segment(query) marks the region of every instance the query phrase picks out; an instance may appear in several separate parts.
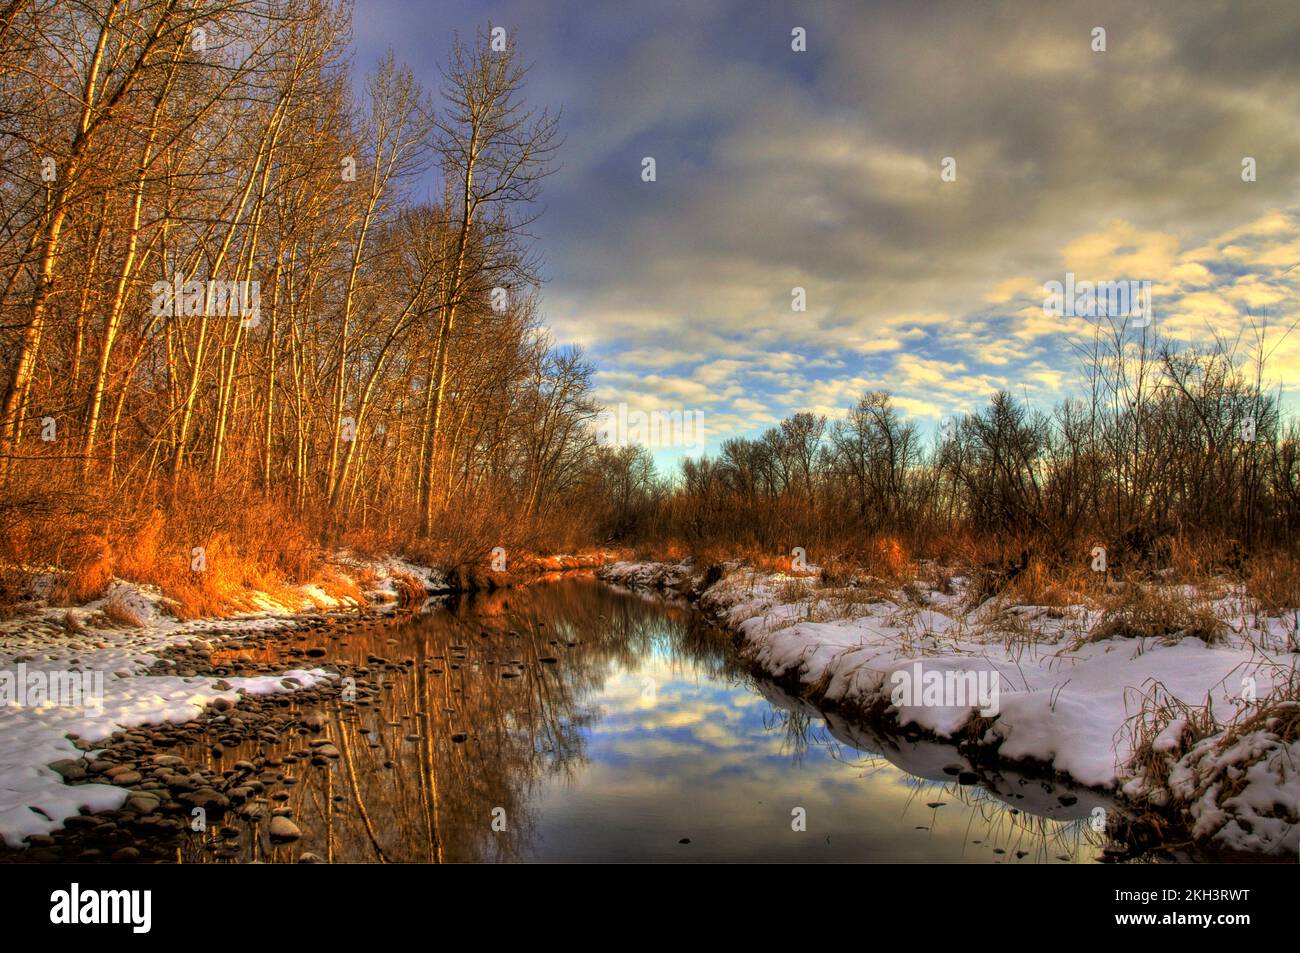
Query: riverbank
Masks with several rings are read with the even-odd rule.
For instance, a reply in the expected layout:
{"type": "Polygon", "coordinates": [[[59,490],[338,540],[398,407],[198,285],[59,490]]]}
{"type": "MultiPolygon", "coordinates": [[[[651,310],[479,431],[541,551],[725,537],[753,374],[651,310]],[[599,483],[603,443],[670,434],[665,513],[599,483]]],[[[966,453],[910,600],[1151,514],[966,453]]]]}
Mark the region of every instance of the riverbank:
{"type": "MultiPolygon", "coordinates": [[[[288,651],[303,663],[298,667],[256,661],[247,656],[270,638],[298,639],[318,630],[340,637],[372,616],[399,606],[418,609],[430,598],[478,588],[507,588],[559,573],[590,568],[607,558],[602,554],[521,557],[510,573],[452,574],[397,557],[367,558],[341,551],[331,561],[333,588],[310,584],[268,592],[250,590],[242,595],[252,609],[229,618],[178,619],[160,589],[113,580],[99,598],[73,608],[38,604],[22,614],[0,621],[0,841],[12,848],[48,837],[72,817],[122,810],[138,795],[137,786],[154,782],[148,749],[168,741],[164,726],[187,726],[237,707],[243,730],[258,731],[258,713],[268,697],[292,692],[307,698],[337,694],[344,672],[311,664],[326,653],[318,644],[288,651]],[[127,745],[127,757],[96,758],[103,747],[127,745]],[[131,757],[132,745],[141,749],[142,764],[131,757]]],[[[228,778],[208,786],[222,797],[228,778]]]]}
{"type": "Polygon", "coordinates": [[[1296,854],[1300,760],[1300,705],[1297,701],[1295,621],[1260,614],[1230,585],[1214,596],[1194,592],[1140,593],[1142,599],[1157,600],[1183,629],[1142,636],[1142,613],[1112,594],[1103,604],[1055,599],[1052,605],[1015,604],[1000,597],[977,598],[968,578],[938,575],[898,585],[864,575],[828,583],[815,566],[800,574],[757,570],[738,563],[696,565],[688,562],[616,562],[597,573],[605,580],[630,589],[687,598],[739,636],[743,653],[761,670],[816,704],[957,742],[983,757],[1040,764],[1087,786],[1111,792],[1161,826],[1177,825],[1189,838],[1220,850],[1283,857],[1296,854]],[[981,697],[953,697],[953,688],[997,686],[981,697]]]}

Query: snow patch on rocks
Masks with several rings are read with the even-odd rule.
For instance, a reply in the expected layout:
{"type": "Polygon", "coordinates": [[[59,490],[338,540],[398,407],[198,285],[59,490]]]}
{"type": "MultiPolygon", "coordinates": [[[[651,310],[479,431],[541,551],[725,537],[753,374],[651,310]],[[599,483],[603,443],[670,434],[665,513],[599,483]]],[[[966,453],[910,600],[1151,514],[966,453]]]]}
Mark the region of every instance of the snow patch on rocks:
{"type": "MultiPolygon", "coordinates": [[[[335,675],[322,669],[291,669],[276,675],[224,678],[147,673],[170,647],[206,645],[205,636],[218,631],[222,636],[283,627],[287,618],[304,609],[339,608],[358,604],[354,598],[337,598],[316,587],[300,587],[304,601],[296,607],[268,597],[257,603],[263,610],[226,619],[177,620],[167,613],[167,600],[157,588],[115,580],[101,599],[73,608],[39,607],[34,613],[0,621],[0,840],[12,848],[21,846],[25,837],[54,830],[81,810],[102,811],[119,809],[129,795],[127,789],[103,783],[69,785],[50,764],[95,755],[78,748],[73,739],[92,746],[119,731],[167,722],[181,723],[194,719],[220,698],[237,705],[241,696],[279,693],[311,688],[335,675]],[[19,674],[43,680],[62,673],[87,673],[102,690],[87,694],[77,705],[41,703],[17,696],[19,674]],[[103,613],[110,600],[126,608],[140,625],[130,628],[115,626],[103,613]]],[[[438,572],[392,556],[383,560],[340,562],[342,568],[370,565],[378,579],[378,598],[391,591],[391,572],[404,571],[425,581],[431,590],[446,584],[438,572]]]]}

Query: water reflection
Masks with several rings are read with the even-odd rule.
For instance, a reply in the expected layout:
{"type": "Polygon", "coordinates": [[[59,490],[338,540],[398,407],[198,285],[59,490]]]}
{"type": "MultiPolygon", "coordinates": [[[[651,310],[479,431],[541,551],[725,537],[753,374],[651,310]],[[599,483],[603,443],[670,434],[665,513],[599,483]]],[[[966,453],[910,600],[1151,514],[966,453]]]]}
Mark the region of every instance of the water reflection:
{"type": "Polygon", "coordinates": [[[960,759],[950,746],[882,737],[819,713],[767,683],[756,682],[735,661],[729,637],[687,610],[610,589],[591,579],[569,579],[524,590],[497,593],[405,621],[369,627],[331,644],[332,657],[369,666],[358,682],[358,701],[326,708],[322,732],[228,751],[220,766],[265,755],[263,801],[244,812],[289,808],[304,836],[293,844],[272,844],[265,817],[255,825],[234,815],[220,829],[186,837],[177,854],[182,861],[211,861],[218,850],[231,859],[293,861],[306,851],[332,862],[592,861],[1053,861],[1094,859],[1105,840],[1085,823],[1096,797],[1008,774],[997,777],[994,791],[958,785],[951,775],[960,759]],[[308,742],[328,737],[339,757],[322,757],[308,742]]]}

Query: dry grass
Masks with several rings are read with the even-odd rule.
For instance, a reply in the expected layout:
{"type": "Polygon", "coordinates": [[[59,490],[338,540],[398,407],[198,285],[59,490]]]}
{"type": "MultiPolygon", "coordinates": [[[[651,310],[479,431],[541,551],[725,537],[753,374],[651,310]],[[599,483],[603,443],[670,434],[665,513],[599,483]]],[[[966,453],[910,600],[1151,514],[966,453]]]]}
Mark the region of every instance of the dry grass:
{"type": "Polygon", "coordinates": [[[88,631],[83,624],[78,616],[73,612],[69,611],[62,616],[61,622],[63,627],[67,632],[78,635],[85,635],[88,631]]]}
{"type": "Polygon", "coordinates": [[[61,564],[67,568],[57,579],[51,592],[51,601],[60,604],[81,604],[100,597],[114,578],[114,567],[112,543],[104,534],[88,533],[84,535],[75,535],[67,541],[65,561],[61,564]]]}
{"type": "Polygon", "coordinates": [[[901,539],[891,536],[877,538],[871,545],[868,567],[874,574],[889,580],[902,582],[914,580],[916,573],[916,567],[907,548],[901,539]]]}
{"type": "Polygon", "coordinates": [[[1203,706],[1189,705],[1170,694],[1162,682],[1153,681],[1138,710],[1128,721],[1132,754],[1129,764],[1131,774],[1140,780],[1148,793],[1160,796],[1166,791],[1170,772],[1177,761],[1196,744],[1220,730],[1208,698],[1203,706]]]}
{"type": "Polygon", "coordinates": [[[393,531],[369,526],[358,526],[350,523],[342,528],[337,537],[337,545],[360,557],[378,558],[397,551],[402,541],[401,535],[393,531]]]}
{"type": "Polygon", "coordinates": [[[362,564],[348,567],[349,577],[360,593],[373,589],[378,585],[379,577],[374,568],[368,564],[362,564]]]}
{"type": "Polygon", "coordinates": [[[981,610],[973,621],[971,633],[977,640],[988,643],[1000,643],[1009,650],[1014,647],[1055,640],[1057,636],[1033,625],[1031,621],[1004,602],[995,601],[981,610]]]}
{"type": "Polygon", "coordinates": [[[113,592],[107,600],[102,610],[106,618],[116,626],[131,628],[142,628],[146,623],[129,604],[121,592],[113,592]]]}
{"type": "Polygon", "coordinates": [[[1226,626],[1204,599],[1189,595],[1173,587],[1132,583],[1103,600],[1101,618],[1084,637],[1083,641],[1096,642],[1115,637],[1134,638],[1156,638],[1173,641],[1189,637],[1198,638],[1212,645],[1226,637],[1226,626]]]}
{"type": "Polygon", "coordinates": [[[816,587],[811,583],[799,578],[784,579],[776,588],[775,595],[779,603],[786,604],[795,604],[805,601],[816,592],[816,587]]]}
{"type": "Polygon", "coordinates": [[[850,586],[826,591],[826,601],[834,608],[835,618],[850,618],[865,614],[866,607],[892,601],[896,596],[895,590],[882,580],[870,576],[850,586]]]}
{"type": "MultiPolygon", "coordinates": [[[[363,586],[356,580],[351,577],[340,572],[332,567],[327,566],[323,568],[319,574],[315,584],[336,601],[351,600],[358,604],[365,604],[366,598],[363,586]]],[[[369,572],[369,577],[375,578],[375,573],[369,572]]]]}
{"type": "Polygon", "coordinates": [[[860,572],[860,567],[856,561],[839,555],[823,560],[821,577],[823,585],[829,588],[841,588],[849,586],[855,582],[860,572]]]}
{"type": "Polygon", "coordinates": [[[1221,747],[1227,747],[1245,735],[1257,731],[1265,731],[1276,736],[1281,742],[1289,744],[1300,740],[1300,703],[1292,689],[1289,698],[1270,699],[1251,712],[1249,716],[1232,725],[1227,733],[1221,747]]]}
{"type": "MultiPolygon", "coordinates": [[[[1287,746],[1300,740],[1300,674],[1294,666],[1276,682],[1271,695],[1240,710],[1227,725],[1217,723],[1209,697],[1203,706],[1189,705],[1171,696],[1162,684],[1156,681],[1128,725],[1133,753],[1130,763],[1131,774],[1140,781],[1150,805],[1160,810],[1197,800],[1213,788],[1215,802],[1222,805],[1240,794],[1250,782],[1253,764],[1267,755],[1268,747],[1252,746],[1256,753],[1247,763],[1236,759],[1228,767],[1221,763],[1207,773],[1202,773],[1191,790],[1171,791],[1170,777],[1175,765],[1196,748],[1193,758],[1203,764],[1208,756],[1213,767],[1217,755],[1237,745],[1244,737],[1260,732],[1287,746]],[[1201,744],[1214,736],[1213,745],[1201,744]]],[[[1292,825],[1300,821],[1297,817],[1277,814],[1292,825]]]]}
{"type": "Polygon", "coordinates": [[[1300,740],[1300,665],[1293,660],[1288,667],[1280,662],[1275,664],[1270,674],[1273,687],[1269,695],[1253,703],[1229,725],[1220,747],[1224,749],[1252,732],[1265,731],[1275,735],[1281,742],[1288,743],[1300,740]]]}
{"type": "Polygon", "coordinates": [[[922,562],[918,568],[917,581],[935,592],[950,596],[956,593],[954,582],[954,573],[950,567],[936,560],[929,559],[922,562]]]}
{"type": "Polygon", "coordinates": [[[416,610],[422,607],[428,599],[428,593],[423,583],[412,575],[400,571],[392,573],[392,577],[397,593],[397,599],[398,607],[403,610],[416,610]]]}
{"type": "Polygon", "coordinates": [[[1245,584],[1247,593],[1264,613],[1274,616],[1300,609],[1300,560],[1291,554],[1271,553],[1255,557],[1250,560],[1245,584]]]}
{"type": "Polygon", "coordinates": [[[5,592],[12,601],[31,590],[35,575],[53,568],[55,579],[48,598],[54,605],[78,605],[103,596],[114,578],[158,587],[165,595],[165,604],[179,619],[219,616],[263,607],[258,594],[263,593],[288,606],[302,601],[295,587],[316,578],[323,568],[322,541],[307,528],[315,523],[306,514],[296,514],[281,500],[251,494],[241,499],[219,498],[202,479],[175,487],[137,486],[125,497],[66,492],[54,485],[33,498],[32,509],[40,515],[39,532],[15,532],[0,539],[0,565],[23,568],[26,577],[18,593],[5,592]]]}
{"type": "Polygon", "coordinates": [[[1090,577],[1094,575],[1088,567],[1080,565],[1074,567],[1053,569],[1043,560],[1035,557],[1030,559],[1028,566],[1008,583],[1002,594],[1010,603],[1018,605],[1044,606],[1060,610],[1075,605],[1086,604],[1090,601],[1086,593],[1093,581],[1090,577]]]}

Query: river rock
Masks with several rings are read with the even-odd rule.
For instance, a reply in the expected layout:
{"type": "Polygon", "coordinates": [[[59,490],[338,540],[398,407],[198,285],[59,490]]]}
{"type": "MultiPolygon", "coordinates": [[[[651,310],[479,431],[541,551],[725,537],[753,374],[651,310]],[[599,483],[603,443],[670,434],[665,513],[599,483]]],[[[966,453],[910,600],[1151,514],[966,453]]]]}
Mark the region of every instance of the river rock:
{"type": "Polygon", "coordinates": [[[289,842],[299,840],[302,835],[301,831],[293,821],[283,816],[276,816],[271,819],[269,830],[272,841],[289,842]]]}
{"type": "Polygon", "coordinates": [[[126,802],[126,809],[140,815],[150,814],[159,808],[162,802],[161,798],[152,793],[140,791],[133,794],[126,802]]]}
{"type": "Polygon", "coordinates": [[[62,759],[49,765],[51,769],[55,771],[68,781],[76,781],[84,779],[88,774],[83,762],[79,759],[62,759]]]}
{"type": "Polygon", "coordinates": [[[229,799],[212,788],[208,787],[181,795],[178,799],[185,803],[208,810],[223,810],[229,807],[230,803],[229,799]]]}

